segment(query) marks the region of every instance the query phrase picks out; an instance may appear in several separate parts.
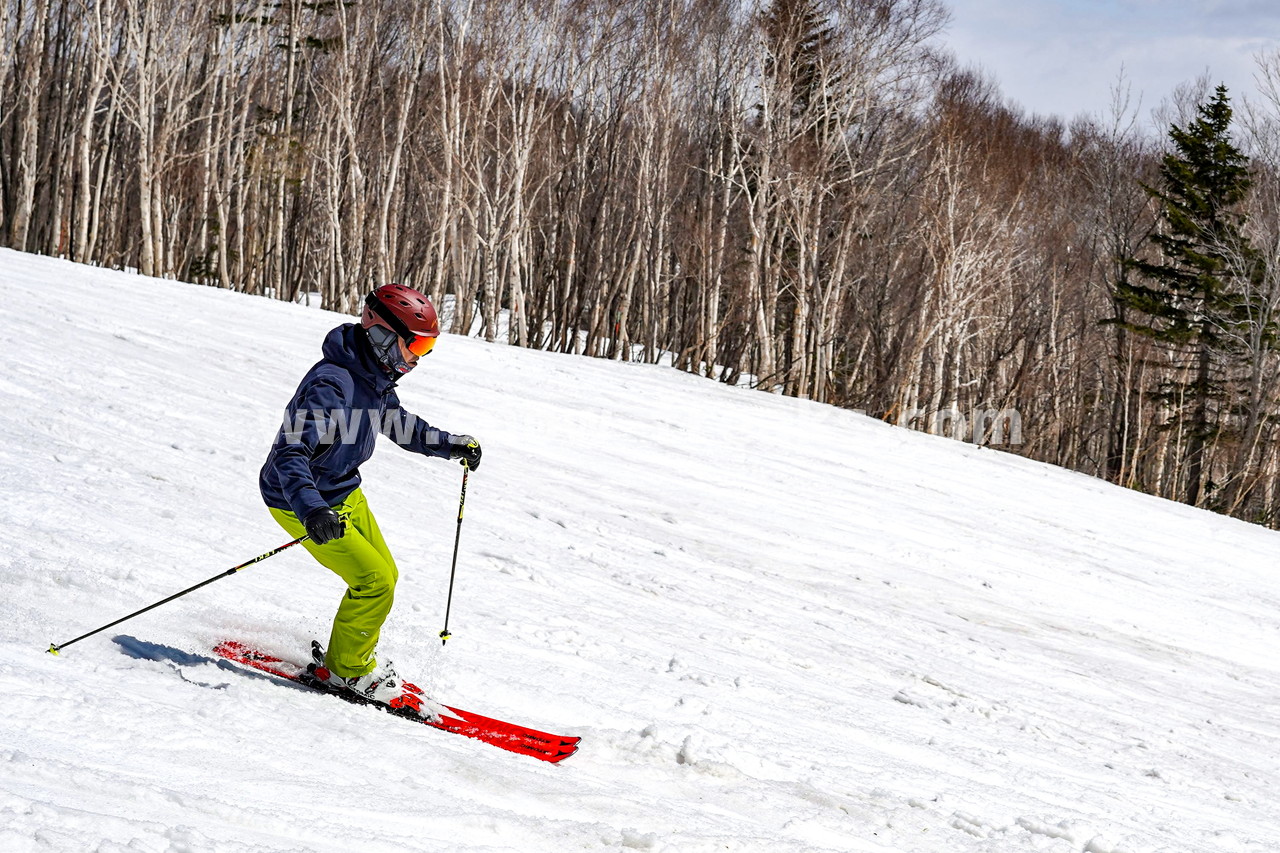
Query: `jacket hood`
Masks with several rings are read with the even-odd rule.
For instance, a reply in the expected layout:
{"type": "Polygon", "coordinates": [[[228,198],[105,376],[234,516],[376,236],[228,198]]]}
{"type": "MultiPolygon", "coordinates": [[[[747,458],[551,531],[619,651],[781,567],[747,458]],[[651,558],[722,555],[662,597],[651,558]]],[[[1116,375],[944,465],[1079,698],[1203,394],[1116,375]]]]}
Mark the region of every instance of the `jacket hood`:
{"type": "Polygon", "coordinates": [[[380,394],[395,386],[395,382],[390,378],[378,363],[366,338],[365,333],[359,325],[348,323],[332,329],[326,336],[322,345],[322,353],[325,359],[345,368],[355,377],[360,379],[372,387],[380,394]]]}

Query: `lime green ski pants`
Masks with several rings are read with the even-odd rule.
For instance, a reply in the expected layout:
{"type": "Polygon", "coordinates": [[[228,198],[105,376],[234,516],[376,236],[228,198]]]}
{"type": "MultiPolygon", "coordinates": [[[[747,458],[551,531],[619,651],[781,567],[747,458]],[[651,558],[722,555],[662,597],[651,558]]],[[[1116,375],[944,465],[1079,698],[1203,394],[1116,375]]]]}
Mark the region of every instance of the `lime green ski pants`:
{"type": "MultiPolygon", "coordinates": [[[[309,540],[302,543],[317,561],[338,575],[348,586],[334,619],[326,653],[326,666],[340,677],[349,678],[369,673],[376,667],[375,651],[383,624],[392,607],[398,570],[361,491],[357,489],[341,504],[333,509],[346,520],[345,536],[320,546],[309,540]]],[[[271,516],[294,538],[306,534],[305,527],[294,513],[270,507],[271,516]]]]}

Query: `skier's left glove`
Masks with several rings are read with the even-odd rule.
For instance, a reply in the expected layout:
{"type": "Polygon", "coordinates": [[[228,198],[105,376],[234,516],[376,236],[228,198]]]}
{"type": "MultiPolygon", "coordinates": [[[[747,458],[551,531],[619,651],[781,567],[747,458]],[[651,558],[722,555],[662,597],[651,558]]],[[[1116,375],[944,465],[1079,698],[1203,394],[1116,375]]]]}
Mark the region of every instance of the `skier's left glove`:
{"type": "Polygon", "coordinates": [[[468,435],[453,435],[450,442],[450,459],[460,459],[472,470],[478,469],[482,452],[479,442],[473,437],[468,435]]]}

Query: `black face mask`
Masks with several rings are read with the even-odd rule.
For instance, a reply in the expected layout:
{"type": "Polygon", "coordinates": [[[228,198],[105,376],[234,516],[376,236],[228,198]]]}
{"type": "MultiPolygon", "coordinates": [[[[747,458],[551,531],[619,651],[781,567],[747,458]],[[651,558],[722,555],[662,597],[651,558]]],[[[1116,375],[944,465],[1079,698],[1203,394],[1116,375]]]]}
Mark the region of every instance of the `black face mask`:
{"type": "Polygon", "coordinates": [[[393,379],[397,379],[412,370],[412,366],[407,363],[401,355],[398,336],[391,330],[379,325],[373,325],[364,330],[368,341],[376,359],[387,374],[393,379]]]}

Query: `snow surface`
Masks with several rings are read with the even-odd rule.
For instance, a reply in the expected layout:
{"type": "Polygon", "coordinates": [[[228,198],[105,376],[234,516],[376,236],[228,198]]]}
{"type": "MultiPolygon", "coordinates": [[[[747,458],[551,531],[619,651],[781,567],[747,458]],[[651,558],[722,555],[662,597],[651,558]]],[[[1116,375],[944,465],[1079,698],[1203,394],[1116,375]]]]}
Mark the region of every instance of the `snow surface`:
{"type": "Polygon", "coordinates": [[[1001,851],[1110,853],[1280,850],[1280,540],[1274,532],[1110,486],[1087,477],[798,400],[719,385],[668,369],[600,361],[448,337],[401,388],[405,405],[444,429],[473,433],[485,444],[484,466],[471,478],[449,646],[439,646],[461,469],[384,446],[365,468],[366,493],[401,564],[400,590],[382,644],[403,672],[457,706],[585,738],[580,753],[557,767],[282,685],[209,660],[214,642],[234,637],[298,659],[327,629],[343,585],[297,548],[52,656],[44,650],[287,541],[260,504],[255,478],[286,402],[329,328],[346,318],[300,306],[0,251],[0,850],[9,851],[1001,851]]]}

